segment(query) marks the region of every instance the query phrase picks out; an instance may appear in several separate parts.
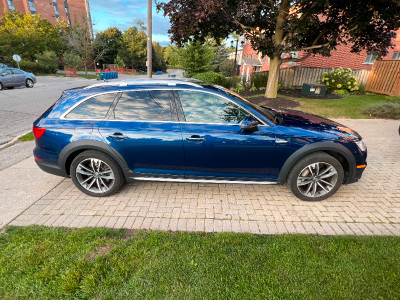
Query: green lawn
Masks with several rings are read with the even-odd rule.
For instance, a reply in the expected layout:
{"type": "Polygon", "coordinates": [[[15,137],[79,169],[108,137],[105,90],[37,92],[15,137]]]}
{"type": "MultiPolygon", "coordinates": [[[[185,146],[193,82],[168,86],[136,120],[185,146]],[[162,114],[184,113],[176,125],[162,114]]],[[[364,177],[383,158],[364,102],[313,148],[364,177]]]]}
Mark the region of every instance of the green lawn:
{"type": "MultiPolygon", "coordinates": [[[[349,118],[360,119],[373,118],[370,116],[361,112],[370,105],[376,103],[383,103],[389,101],[400,101],[400,98],[386,96],[382,95],[367,94],[365,95],[346,95],[342,98],[338,99],[322,99],[310,98],[312,99],[291,97],[283,95],[278,95],[278,97],[284,97],[299,102],[301,106],[295,109],[330,118],[349,118]]],[[[254,97],[265,96],[261,93],[257,95],[246,97],[250,99],[254,97]]]]}
{"type": "Polygon", "coordinates": [[[26,141],[30,141],[34,140],[34,137],[33,132],[30,132],[18,138],[18,141],[24,142],[26,141]]]}
{"type": "Polygon", "coordinates": [[[390,97],[383,95],[347,95],[342,98],[338,99],[309,99],[295,98],[301,105],[300,110],[318,115],[325,117],[334,118],[352,118],[357,119],[364,118],[373,118],[367,115],[362,114],[362,110],[371,104],[378,103],[386,102],[391,99],[395,99],[394,97],[390,97]]]}
{"type": "Polygon", "coordinates": [[[0,299],[56,299],[65,298],[88,299],[278,299],[398,299],[400,292],[400,237],[325,237],[294,235],[266,236],[245,234],[212,234],[114,230],[101,228],[91,229],[75,229],[32,227],[9,227],[0,237],[0,299]]]}

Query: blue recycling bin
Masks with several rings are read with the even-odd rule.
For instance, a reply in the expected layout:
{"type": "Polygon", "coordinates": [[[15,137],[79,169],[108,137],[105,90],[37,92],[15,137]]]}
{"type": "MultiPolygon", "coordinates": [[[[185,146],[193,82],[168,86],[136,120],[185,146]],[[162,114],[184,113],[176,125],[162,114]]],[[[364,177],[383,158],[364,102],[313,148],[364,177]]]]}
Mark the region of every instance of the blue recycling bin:
{"type": "Polygon", "coordinates": [[[101,79],[106,80],[114,79],[118,79],[118,72],[102,72],[101,75],[101,79]]]}
{"type": "Polygon", "coordinates": [[[162,71],[158,71],[157,70],[156,75],[162,75],[164,73],[162,71]]]}

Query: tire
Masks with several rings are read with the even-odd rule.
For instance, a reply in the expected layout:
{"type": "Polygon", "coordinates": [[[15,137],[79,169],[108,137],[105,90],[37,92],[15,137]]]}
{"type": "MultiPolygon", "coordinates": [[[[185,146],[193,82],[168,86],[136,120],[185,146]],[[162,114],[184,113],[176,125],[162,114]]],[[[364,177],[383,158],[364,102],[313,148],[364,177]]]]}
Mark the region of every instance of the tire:
{"type": "Polygon", "coordinates": [[[320,201],[328,198],[334,194],[339,189],[343,182],[344,176],[344,171],[342,165],[338,160],[324,152],[318,152],[309,155],[301,159],[294,165],[289,174],[287,184],[295,196],[304,201],[320,201]]]}
{"type": "Polygon", "coordinates": [[[72,180],[76,187],[86,194],[95,197],[106,197],[115,194],[121,187],[124,184],[125,180],[124,176],[117,162],[109,156],[101,152],[93,150],[87,150],[77,155],[72,162],[70,168],[70,173],[72,180]]]}
{"type": "Polygon", "coordinates": [[[0,84],[0,90],[1,92],[4,88],[1,82],[0,84]]]}
{"type": "Polygon", "coordinates": [[[26,84],[25,84],[27,88],[33,88],[34,87],[34,83],[33,80],[32,80],[28,78],[26,81],[26,84]]]}

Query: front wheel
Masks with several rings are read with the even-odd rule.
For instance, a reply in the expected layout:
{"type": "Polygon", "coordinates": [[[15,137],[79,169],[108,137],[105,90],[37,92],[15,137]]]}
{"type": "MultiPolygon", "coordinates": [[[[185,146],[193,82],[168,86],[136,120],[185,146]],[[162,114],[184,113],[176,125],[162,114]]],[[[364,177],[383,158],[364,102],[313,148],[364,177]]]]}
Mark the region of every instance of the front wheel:
{"type": "Polygon", "coordinates": [[[76,156],[72,162],[70,169],[70,175],[75,186],[83,192],[91,196],[100,197],[104,197],[109,196],[117,192],[124,183],[124,176],[118,164],[109,156],[101,152],[92,150],[88,150],[83,152],[76,156]]]}
{"type": "Polygon", "coordinates": [[[28,79],[26,81],[26,87],[29,88],[33,88],[34,86],[34,82],[32,81],[34,80],[28,79]]]}
{"type": "Polygon", "coordinates": [[[4,89],[3,85],[2,84],[1,82],[0,84],[0,91],[4,89]]]}
{"type": "Polygon", "coordinates": [[[326,199],[333,195],[340,187],[343,181],[344,175],[344,171],[340,162],[332,156],[322,152],[318,152],[305,157],[297,162],[290,172],[287,183],[293,194],[301,200],[310,201],[318,201],[326,199]]]}

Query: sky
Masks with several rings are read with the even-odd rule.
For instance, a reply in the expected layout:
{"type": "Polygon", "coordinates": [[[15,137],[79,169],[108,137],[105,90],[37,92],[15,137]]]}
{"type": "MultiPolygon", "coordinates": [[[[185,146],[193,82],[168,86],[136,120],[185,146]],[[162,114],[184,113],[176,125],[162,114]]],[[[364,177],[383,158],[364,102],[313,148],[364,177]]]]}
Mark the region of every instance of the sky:
{"type": "MultiPolygon", "coordinates": [[[[92,21],[94,24],[94,31],[102,31],[110,27],[117,27],[123,30],[133,25],[136,20],[140,20],[144,22],[147,27],[147,0],[90,0],[90,5],[92,17],[92,21]]],[[[167,32],[170,27],[169,19],[164,17],[161,12],[157,14],[155,4],[153,0],[153,41],[157,41],[164,45],[171,43],[167,33],[167,32]]]]}

